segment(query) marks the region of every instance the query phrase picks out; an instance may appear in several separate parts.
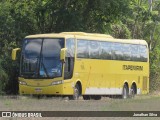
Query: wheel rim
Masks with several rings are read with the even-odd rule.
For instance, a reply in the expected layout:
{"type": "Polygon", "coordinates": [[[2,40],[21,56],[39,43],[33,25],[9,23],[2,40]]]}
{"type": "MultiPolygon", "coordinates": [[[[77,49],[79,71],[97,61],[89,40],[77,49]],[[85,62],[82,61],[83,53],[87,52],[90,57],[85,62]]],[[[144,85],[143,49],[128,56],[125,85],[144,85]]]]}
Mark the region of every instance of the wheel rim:
{"type": "Polygon", "coordinates": [[[76,101],[77,100],[79,96],[79,91],[77,87],[75,87],[74,93],[74,97],[76,101]]]}
{"type": "Polygon", "coordinates": [[[127,97],[127,90],[125,86],[123,89],[123,98],[126,99],[127,97]]]}
{"type": "Polygon", "coordinates": [[[133,87],[131,87],[131,96],[134,97],[135,93],[135,91],[133,87]]]}

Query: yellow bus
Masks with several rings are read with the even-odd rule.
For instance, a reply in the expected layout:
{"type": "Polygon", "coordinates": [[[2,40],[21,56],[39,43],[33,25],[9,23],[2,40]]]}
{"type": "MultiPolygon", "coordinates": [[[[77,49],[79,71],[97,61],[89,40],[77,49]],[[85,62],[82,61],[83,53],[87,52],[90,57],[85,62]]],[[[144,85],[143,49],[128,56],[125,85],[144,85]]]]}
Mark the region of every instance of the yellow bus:
{"type": "Polygon", "coordinates": [[[30,35],[24,38],[22,48],[17,48],[12,50],[12,59],[15,60],[17,51],[21,50],[20,66],[19,85],[19,94],[53,95],[69,96],[70,99],[78,99],[82,95],[85,100],[94,99],[99,99],[103,96],[108,96],[115,95],[120,96],[123,98],[128,98],[129,96],[133,96],[137,94],[145,94],[149,93],[149,55],[147,42],[143,40],[130,39],[116,39],[111,36],[103,34],[92,33],[76,32],[61,32],[63,33],[44,34],[30,35]]]}

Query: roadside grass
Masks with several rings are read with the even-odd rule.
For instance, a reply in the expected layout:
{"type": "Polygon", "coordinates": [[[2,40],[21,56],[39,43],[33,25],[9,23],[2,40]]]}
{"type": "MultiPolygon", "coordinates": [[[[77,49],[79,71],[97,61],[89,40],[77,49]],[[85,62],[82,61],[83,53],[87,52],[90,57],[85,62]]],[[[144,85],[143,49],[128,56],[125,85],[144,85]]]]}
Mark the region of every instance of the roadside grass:
{"type": "Polygon", "coordinates": [[[155,110],[159,111],[160,105],[158,104],[160,100],[160,95],[154,94],[149,94],[147,95],[138,95],[134,97],[136,98],[122,99],[112,99],[109,105],[108,107],[108,105],[103,107],[102,110],[103,111],[137,111],[135,110],[142,111],[155,111],[155,110]]]}
{"type": "Polygon", "coordinates": [[[150,111],[155,111],[155,110],[159,111],[160,109],[160,103],[159,105],[160,98],[160,94],[150,94],[146,95],[137,95],[133,98],[126,99],[110,98],[106,97],[102,97],[102,100],[83,100],[81,96],[80,100],[68,100],[66,96],[66,98],[60,97],[43,97],[39,98],[34,96],[0,96],[0,105],[1,109],[8,110],[43,110],[62,111],[60,110],[67,111],[150,111]]]}
{"type": "MultiPolygon", "coordinates": [[[[160,109],[160,103],[159,105],[160,98],[160,94],[158,93],[150,93],[152,94],[142,95],[136,95],[134,98],[124,99],[113,98],[103,97],[102,100],[83,100],[81,97],[80,100],[68,100],[67,98],[57,97],[43,97],[39,98],[34,96],[0,96],[0,106],[1,110],[10,111],[44,111],[42,110],[49,111],[159,111],[160,109]]],[[[121,118],[123,117],[107,118],[103,118],[102,116],[101,120],[128,120],[151,120],[154,118],[145,117],[137,118],[139,117],[127,117],[121,118]]],[[[58,117],[60,118],[56,118],[56,120],[73,120],[76,118],[64,118],[58,117]]],[[[91,120],[95,120],[100,119],[95,117],[96,118],[79,118],[79,120],[84,120],[86,119],[91,120]]],[[[21,120],[18,118],[14,118],[12,119],[7,119],[10,120],[21,120]]],[[[28,118],[32,120],[37,119],[35,118],[28,118]]],[[[158,117],[153,120],[158,120],[159,118],[158,117]]]]}

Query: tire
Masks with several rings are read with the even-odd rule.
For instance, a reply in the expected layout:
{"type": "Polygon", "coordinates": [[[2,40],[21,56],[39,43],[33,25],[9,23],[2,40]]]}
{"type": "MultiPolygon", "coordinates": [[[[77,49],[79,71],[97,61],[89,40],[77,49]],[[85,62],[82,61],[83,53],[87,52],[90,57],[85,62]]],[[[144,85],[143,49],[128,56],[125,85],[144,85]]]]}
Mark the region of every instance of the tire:
{"type": "Polygon", "coordinates": [[[128,88],[126,84],[123,86],[122,99],[127,99],[128,97],[128,88]]]}
{"type": "Polygon", "coordinates": [[[80,89],[78,84],[76,84],[74,88],[74,92],[73,95],[69,96],[69,99],[72,100],[78,100],[80,95],[80,89]]]}
{"type": "Polygon", "coordinates": [[[133,85],[132,84],[131,89],[130,93],[131,91],[130,96],[132,98],[134,98],[136,93],[135,87],[133,85]]]}
{"type": "Polygon", "coordinates": [[[86,100],[90,100],[91,99],[89,95],[83,95],[83,99],[86,100]]]}

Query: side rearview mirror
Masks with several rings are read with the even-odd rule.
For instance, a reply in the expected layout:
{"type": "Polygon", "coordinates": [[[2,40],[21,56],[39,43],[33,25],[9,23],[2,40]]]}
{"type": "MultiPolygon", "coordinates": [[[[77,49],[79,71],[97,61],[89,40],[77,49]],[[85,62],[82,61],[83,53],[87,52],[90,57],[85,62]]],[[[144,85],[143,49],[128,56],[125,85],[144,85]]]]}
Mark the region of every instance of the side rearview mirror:
{"type": "Polygon", "coordinates": [[[67,48],[62,48],[60,52],[60,60],[65,62],[66,52],[67,48]]]}
{"type": "Polygon", "coordinates": [[[18,50],[19,52],[20,48],[16,48],[12,50],[12,60],[16,60],[17,52],[18,50]]]}

